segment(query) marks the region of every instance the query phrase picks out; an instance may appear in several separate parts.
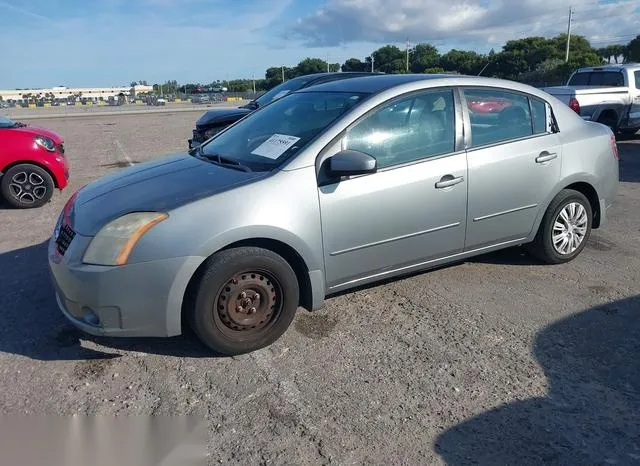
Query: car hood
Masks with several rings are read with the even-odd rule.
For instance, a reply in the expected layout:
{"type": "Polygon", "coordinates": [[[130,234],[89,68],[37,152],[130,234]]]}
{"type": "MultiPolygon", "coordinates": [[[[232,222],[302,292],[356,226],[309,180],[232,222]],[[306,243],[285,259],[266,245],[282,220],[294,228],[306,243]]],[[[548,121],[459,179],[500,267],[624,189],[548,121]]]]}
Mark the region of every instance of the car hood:
{"type": "Polygon", "coordinates": [[[38,135],[47,137],[53,140],[56,145],[57,145],[63,142],[63,140],[61,136],[55,132],[46,128],[42,128],[37,126],[26,125],[18,127],[7,128],[13,131],[22,132],[35,136],[38,135]]]}
{"type": "Polygon", "coordinates": [[[223,122],[230,119],[236,118],[238,119],[252,112],[250,109],[238,107],[234,107],[230,108],[220,108],[212,109],[203,114],[196,122],[196,126],[200,127],[214,125],[218,122],[223,122]]]}
{"type": "Polygon", "coordinates": [[[159,158],[153,161],[142,163],[101,178],[80,189],[76,194],[72,209],[69,213],[71,224],[80,235],[93,236],[108,222],[122,215],[136,211],[168,211],[180,206],[268,176],[268,172],[246,172],[221,166],[194,157],[186,153],[178,153],[159,158]]]}

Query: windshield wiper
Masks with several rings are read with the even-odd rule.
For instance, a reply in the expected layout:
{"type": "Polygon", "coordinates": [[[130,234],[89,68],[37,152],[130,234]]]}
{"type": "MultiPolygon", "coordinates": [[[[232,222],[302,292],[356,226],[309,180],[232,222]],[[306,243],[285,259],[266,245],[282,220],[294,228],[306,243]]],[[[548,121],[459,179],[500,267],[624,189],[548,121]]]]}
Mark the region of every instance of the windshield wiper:
{"type": "Polygon", "coordinates": [[[202,146],[198,146],[198,153],[200,157],[205,158],[210,161],[219,165],[247,172],[253,171],[246,165],[236,160],[216,154],[205,154],[203,150],[202,151],[202,146]]]}

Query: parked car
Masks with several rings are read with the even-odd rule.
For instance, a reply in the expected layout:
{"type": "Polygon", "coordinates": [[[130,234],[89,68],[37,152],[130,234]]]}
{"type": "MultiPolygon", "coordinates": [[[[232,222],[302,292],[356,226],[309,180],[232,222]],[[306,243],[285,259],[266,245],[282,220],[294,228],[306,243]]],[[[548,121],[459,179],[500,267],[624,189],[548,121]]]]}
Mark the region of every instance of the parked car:
{"type": "Polygon", "coordinates": [[[192,130],[192,138],[187,141],[189,149],[196,147],[211,137],[248,114],[293,91],[321,83],[357,77],[376,75],[383,73],[357,72],[331,72],[329,73],[321,73],[309,74],[290,79],[275,87],[243,106],[228,108],[229,107],[212,109],[203,114],[196,122],[195,129],[192,130]]]}
{"type": "Polygon", "coordinates": [[[39,207],[50,201],[55,189],[63,190],[67,187],[69,176],[69,166],[65,154],[63,138],[53,131],[43,128],[27,125],[0,115],[0,193],[5,201],[12,206],[18,208],[32,208],[39,207]]]}
{"type": "Polygon", "coordinates": [[[488,78],[406,74],[363,77],[331,82],[297,90],[249,115],[195,149],[146,162],[105,177],[77,191],[61,213],[48,246],[49,263],[61,312],[78,328],[96,335],[165,337],[181,334],[186,321],[205,344],[221,354],[238,354],[261,348],[277,340],[290,324],[298,307],[318,310],[328,295],[512,246],[525,245],[533,255],[550,264],[569,262],[582,252],[593,228],[603,228],[617,191],[619,173],[617,145],[608,127],[581,119],[561,101],[540,90],[518,83],[488,78]],[[472,120],[463,99],[505,99],[511,104],[498,114],[477,113],[472,120]]]}
{"type": "Polygon", "coordinates": [[[594,121],[607,125],[616,133],[635,134],[640,128],[640,64],[615,64],[603,66],[582,68],[575,71],[570,77],[566,86],[559,86],[542,88],[547,92],[564,102],[585,120],[594,121]]]}

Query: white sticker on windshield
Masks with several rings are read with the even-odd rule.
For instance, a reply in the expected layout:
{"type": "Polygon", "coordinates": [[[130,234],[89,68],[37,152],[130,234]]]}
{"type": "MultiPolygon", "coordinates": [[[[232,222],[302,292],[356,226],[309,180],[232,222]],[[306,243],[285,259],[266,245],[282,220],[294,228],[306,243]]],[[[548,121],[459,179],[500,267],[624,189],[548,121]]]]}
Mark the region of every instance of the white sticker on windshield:
{"type": "Polygon", "coordinates": [[[252,154],[265,157],[272,159],[276,159],[297,142],[300,138],[298,137],[280,134],[274,134],[268,139],[250,153],[252,154]]]}

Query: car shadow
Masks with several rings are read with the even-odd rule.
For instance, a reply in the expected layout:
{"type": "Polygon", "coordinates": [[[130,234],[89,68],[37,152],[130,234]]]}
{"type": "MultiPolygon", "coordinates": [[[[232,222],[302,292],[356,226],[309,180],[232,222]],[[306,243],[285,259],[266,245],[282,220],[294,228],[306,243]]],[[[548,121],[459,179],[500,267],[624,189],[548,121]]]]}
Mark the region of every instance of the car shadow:
{"type": "Polygon", "coordinates": [[[16,354],[37,360],[79,360],[116,358],[122,355],[117,351],[131,351],[180,357],[219,357],[198,341],[190,331],[181,336],[172,338],[116,338],[94,337],[78,330],[70,324],[58,309],[47,263],[47,241],[32,246],[0,254],[0,352],[16,354]],[[83,346],[82,341],[94,343],[105,350],[94,349],[83,346]]]}
{"type": "Polygon", "coordinates": [[[449,465],[546,464],[640,464],[640,373],[638,362],[640,355],[640,294],[632,297],[585,310],[550,325],[539,332],[533,346],[533,353],[548,379],[548,395],[508,403],[467,420],[447,430],[437,438],[434,449],[449,465]]]}

